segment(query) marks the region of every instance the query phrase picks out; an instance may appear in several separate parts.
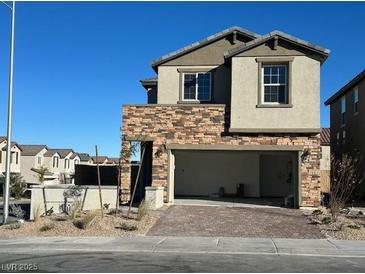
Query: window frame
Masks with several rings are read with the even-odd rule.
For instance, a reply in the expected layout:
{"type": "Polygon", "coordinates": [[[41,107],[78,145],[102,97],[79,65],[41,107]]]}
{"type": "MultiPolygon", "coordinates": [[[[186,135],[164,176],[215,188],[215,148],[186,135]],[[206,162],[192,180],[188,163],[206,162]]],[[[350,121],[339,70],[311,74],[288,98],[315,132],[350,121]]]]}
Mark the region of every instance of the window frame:
{"type": "Polygon", "coordinates": [[[54,168],[58,168],[59,166],[59,157],[57,156],[53,156],[52,159],[52,167],[54,168]]]}
{"type": "Polygon", "coordinates": [[[212,99],[212,73],[209,71],[192,71],[190,72],[183,72],[182,75],[182,85],[181,96],[181,100],[185,102],[210,102],[212,99]],[[202,100],[198,99],[198,75],[201,74],[209,74],[210,78],[209,87],[209,99],[205,100],[202,100]],[[185,75],[187,75],[188,74],[195,74],[196,83],[195,84],[195,99],[185,99],[185,75]]]}
{"type": "Polygon", "coordinates": [[[289,103],[289,75],[289,65],[282,63],[272,64],[274,63],[263,63],[261,67],[261,102],[259,102],[263,105],[288,105],[289,103]],[[285,90],[285,103],[275,102],[265,102],[265,87],[268,86],[273,86],[278,87],[283,86],[283,85],[279,83],[273,84],[265,84],[264,79],[264,75],[265,77],[264,71],[265,67],[272,67],[274,66],[279,68],[284,66],[285,70],[285,86],[284,84],[285,90]]]}
{"type": "Polygon", "coordinates": [[[341,119],[341,126],[345,126],[346,124],[346,112],[347,106],[346,106],[347,104],[346,95],[345,95],[341,97],[340,103],[341,119]]]}
{"type": "Polygon", "coordinates": [[[353,90],[353,99],[354,107],[353,105],[354,109],[354,115],[357,115],[359,112],[359,90],[357,85],[353,90]]]}

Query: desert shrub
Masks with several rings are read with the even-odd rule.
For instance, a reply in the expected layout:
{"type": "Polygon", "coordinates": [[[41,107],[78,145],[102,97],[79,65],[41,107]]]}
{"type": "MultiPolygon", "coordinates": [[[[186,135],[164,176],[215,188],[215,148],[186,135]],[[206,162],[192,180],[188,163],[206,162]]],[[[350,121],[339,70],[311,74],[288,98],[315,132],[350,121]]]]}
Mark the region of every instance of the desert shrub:
{"type": "Polygon", "coordinates": [[[75,220],[74,223],[75,226],[80,229],[87,229],[94,221],[97,215],[97,211],[89,211],[85,216],[78,220],[75,220]]]}
{"type": "Polygon", "coordinates": [[[68,213],[69,217],[73,220],[80,214],[82,207],[82,202],[79,200],[77,199],[73,201],[71,205],[70,209],[68,213]]]}
{"type": "MultiPolygon", "coordinates": [[[[16,199],[20,199],[25,191],[26,189],[26,184],[22,176],[18,173],[11,173],[10,176],[10,195],[16,199]]],[[[1,176],[0,179],[0,184],[3,186],[5,183],[5,176],[1,176]]]]}
{"type": "Polygon", "coordinates": [[[44,232],[54,229],[55,225],[52,223],[47,224],[43,225],[40,229],[41,232],[44,232]]]}
{"type": "Polygon", "coordinates": [[[138,208],[137,219],[138,220],[142,220],[144,216],[146,216],[148,213],[148,206],[145,200],[143,200],[140,204],[138,208]]]}
{"type": "Polygon", "coordinates": [[[11,214],[17,218],[19,219],[23,219],[24,220],[25,213],[20,206],[13,204],[11,204],[10,207],[10,214],[11,214]]]}
{"type": "Polygon", "coordinates": [[[38,170],[38,172],[36,176],[37,176],[38,181],[42,184],[43,184],[45,180],[45,176],[48,171],[48,168],[44,166],[41,166],[38,170]]]}
{"type": "Polygon", "coordinates": [[[122,224],[121,222],[121,225],[117,227],[116,228],[126,231],[134,231],[138,229],[137,226],[133,225],[123,222],[122,224]]]}
{"type": "Polygon", "coordinates": [[[312,213],[312,215],[319,215],[323,214],[322,210],[318,209],[315,209],[312,213]]]}
{"type": "Polygon", "coordinates": [[[349,228],[359,230],[361,227],[359,225],[355,224],[351,224],[346,226],[349,228]]]}
{"type": "Polygon", "coordinates": [[[34,222],[38,222],[42,214],[42,211],[41,206],[42,205],[38,204],[36,205],[32,208],[33,218],[34,222]]]}
{"type": "Polygon", "coordinates": [[[355,189],[360,185],[364,178],[364,175],[358,172],[359,168],[360,161],[349,156],[345,154],[340,159],[336,159],[333,155],[331,161],[331,186],[330,184],[331,193],[329,202],[329,206],[333,222],[336,222],[339,214],[351,197],[355,189]]]}
{"type": "Polygon", "coordinates": [[[332,221],[331,217],[327,217],[329,216],[325,217],[324,217],[321,222],[323,224],[330,224],[332,221]]]}
{"type": "Polygon", "coordinates": [[[13,223],[8,225],[7,224],[6,229],[12,230],[19,229],[21,227],[21,223],[13,223]]]}

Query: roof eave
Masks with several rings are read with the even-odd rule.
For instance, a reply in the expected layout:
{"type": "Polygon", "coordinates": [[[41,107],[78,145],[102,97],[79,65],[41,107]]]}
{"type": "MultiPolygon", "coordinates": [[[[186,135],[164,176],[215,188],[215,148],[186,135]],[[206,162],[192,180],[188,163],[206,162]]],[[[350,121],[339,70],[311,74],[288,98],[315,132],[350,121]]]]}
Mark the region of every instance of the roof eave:
{"type": "Polygon", "coordinates": [[[239,31],[241,34],[253,39],[253,40],[258,38],[262,36],[258,34],[242,28],[237,26],[233,27],[229,28],[200,40],[189,45],[174,51],[159,58],[152,61],[151,64],[152,68],[157,72],[157,67],[162,64],[176,58],[186,54],[194,50],[198,49],[218,40],[234,32],[235,31],[239,31]]]}

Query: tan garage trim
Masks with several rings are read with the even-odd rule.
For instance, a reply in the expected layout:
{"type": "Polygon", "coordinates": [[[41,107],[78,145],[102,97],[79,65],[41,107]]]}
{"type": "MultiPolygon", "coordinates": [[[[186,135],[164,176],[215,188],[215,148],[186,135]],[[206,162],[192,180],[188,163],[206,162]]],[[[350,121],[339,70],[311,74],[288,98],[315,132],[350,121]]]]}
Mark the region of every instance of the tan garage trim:
{"type": "Polygon", "coordinates": [[[172,150],[220,150],[243,151],[302,151],[304,147],[296,145],[236,145],[214,144],[167,144],[165,148],[172,150]]]}

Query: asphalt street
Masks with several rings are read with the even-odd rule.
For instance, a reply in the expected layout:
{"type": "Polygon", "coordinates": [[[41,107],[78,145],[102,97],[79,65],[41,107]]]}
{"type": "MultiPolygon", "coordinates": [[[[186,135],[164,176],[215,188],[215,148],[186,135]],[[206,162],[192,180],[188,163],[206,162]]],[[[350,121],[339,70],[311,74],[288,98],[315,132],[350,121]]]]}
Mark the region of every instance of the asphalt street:
{"type": "Polygon", "coordinates": [[[365,272],[365,241],[294,240],[290,239],[260,239],[246,238],[160,237],[108,238],[95,237],[85,238],[77,238],[51,237],[49,238],[29,238],[7,239],[0,240],[0,271],[7,272],[21,268],[32,266],[34,270],[42,272],[365,272]]]}

